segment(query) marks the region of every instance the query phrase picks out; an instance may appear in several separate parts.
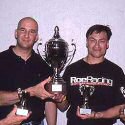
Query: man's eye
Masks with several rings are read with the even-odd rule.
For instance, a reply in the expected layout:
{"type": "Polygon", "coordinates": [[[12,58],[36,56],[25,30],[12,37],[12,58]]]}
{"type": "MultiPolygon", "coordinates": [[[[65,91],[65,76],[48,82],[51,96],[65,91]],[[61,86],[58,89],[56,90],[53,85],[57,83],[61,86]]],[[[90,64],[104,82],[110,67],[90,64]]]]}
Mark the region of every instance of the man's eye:
{"type": "Polygon", "coordinates": [[[94,39],[90,39],[90,42],[94,42],[95,40],[94,39]]]}
{"type": "Polygon", "coordinates": [[[99,42],[104,43],[106,42],[103,40],[99,42]]]}
{"type": "Polygon", "coordinates": [[[24,29],[18,29],[23,32],[24,31],[26,30],[24,29]]]}
{"type": "Polygon", "coordinates": [[[36,31],[35,30],[31,30],[31,33],[36,33],[36,31]]]}

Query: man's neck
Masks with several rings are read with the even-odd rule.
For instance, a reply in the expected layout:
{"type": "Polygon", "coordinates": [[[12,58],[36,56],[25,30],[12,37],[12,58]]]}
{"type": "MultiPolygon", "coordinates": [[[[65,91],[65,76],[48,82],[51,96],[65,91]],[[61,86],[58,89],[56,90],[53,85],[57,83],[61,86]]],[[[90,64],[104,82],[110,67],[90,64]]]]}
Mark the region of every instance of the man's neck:
{"type": "Polygon", "coordinates": [[[104,57],[100,58],[96,58],[88,56],[86,56],[83,60],[89,64],[98,64],[104,61],[104,57]]]}
{"type": "Polygon", "coordinates": [[[13,49],[14,53],[18,56],[19,56],[26,61],[31,55],[31,51],[33,50],[29,50],[18,48],[20,47],[15,46],[13,49]]]}

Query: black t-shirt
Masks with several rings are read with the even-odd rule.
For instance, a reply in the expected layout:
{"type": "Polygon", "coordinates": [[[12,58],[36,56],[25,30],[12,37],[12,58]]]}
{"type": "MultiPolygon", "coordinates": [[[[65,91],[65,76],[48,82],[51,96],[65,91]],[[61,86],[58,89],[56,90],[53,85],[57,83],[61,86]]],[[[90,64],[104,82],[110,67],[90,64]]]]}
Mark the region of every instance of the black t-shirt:
{"type": "MultiPolygon", "coordinates": [[[[17,89],[18,88],[25,89],[29,87],[33,86],[39,83],[45,79],[52,75],[52,70],[42,58],[37,54],[33,51],[31,57],[26,61],[25,61],[20,57],[15,54],[12,49],[12,45],[8,50],[5,51],[0,53],[0,91],[16,91],[17,89]]],[[[32,121],[40,121],[45,118],[44,117],[45,102],[39,98],[35,97],[30,97],[27,101],[27,107],[32,113],[28,120],[25,122],[32,121]]],[[[11,106],[1,106],[0,109],[0,119],[4,118],[12,109],[13,107],[13,105],[9,105],[11,106]]]]}
{"type": "Polygon", "coordinates": [[[91,64],[91,65],[87,63],[82,59],[74,63],[67,67],[65,72],[64,73],[64,79],[67,83],[68,96],[68,100],[70,104],[70,107],[67,112],[68,123],[66,124],[71,125],[77,125],[75,124],[82,125],[111,125],[115,122],[114,119],[101,119],[95,120],[93,119],[81,120],[76,116],[76,112],[77,106],[81,105],[81,99],[80,88],[84,85],[89,85],[94,86],[94,92],[89,98],[89,102],[88,100],[89,106],[92,110],[97,112],[105,110],[116,105],[123,104],[125,101],[120,89],[121,86],[124,86],[125,81],[125,77],[123,72],[121,68],[115,64],[106,59],[101,63],[99,64],[91,64]]]}

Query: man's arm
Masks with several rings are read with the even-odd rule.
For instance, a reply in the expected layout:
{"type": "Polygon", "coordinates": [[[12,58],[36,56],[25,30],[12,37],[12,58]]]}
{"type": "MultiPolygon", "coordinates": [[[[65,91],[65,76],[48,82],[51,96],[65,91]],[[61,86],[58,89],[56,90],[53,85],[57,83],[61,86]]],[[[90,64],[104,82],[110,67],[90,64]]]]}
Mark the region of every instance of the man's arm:
{"type": "Polygon", "coordinates": [[[98,118],[96,119],[101,118],[112,118],[119,117],[120,116],[121,108],[122,110],[124,106],[125,108],[125,105],[118,105],[116,106],[104,111],[95,113],[95,118],[98,118]]]}
{"type": "Polygon", "coordinates": [[[66,96],[61,94],[56,94],[58,95],[55,95],[54,99],[53,97],[54,102],[46,102],[45,105],[45,110],[46,118],[48,125],[56,125],[57,119],[57,106],[59,110],[60,108],[60,112],[61,110],[62,112],[66,110],[67,109],[69,105],[67,99],[66,101],[66,96]]]}
{"type": "Polygon", "coordinates": [[[45,90],[44,85],[45,87],[45,83],[46,85],[50,80],[50,78],[48,78],[38,84],[32,87],[30,87],[26,89],[25,89],[28,93],[29,91],[30,96],[35,96],[42,99],[51,98],[55,97],[53,96],[55,95],[51,94],[45,90]]]}
{"type": "Polygon", "coordinates": [[[45,113],[46,117],[47,125],[56,125],[57,119],[57,108],[55,103],[53,102],[46,102],[45,105],[45,113]]]}
{"type": "Polygon", "coordinates": [[[79,107],[78,106],[76,114],[79,118],[84,119],[96,119],[105,118],[103,119],[107,118],[105,119],[111,118],[115,118],[120,116],[120,112],[122,108],[123,109],[125,107],[124,103],[123,105],[118,105],[107,110],[99,112],[92,112],[92,114],[81,115],[79,111],[79,107]]]}
{"type": "Polygon", "coordinates": [[[4,105],[8,105],[15,104],[16,102],[20,102],[19,101],[18,93],[16,92],[10,92],[4,91],[0,91],[0,106],[4,105]]]}
{"type": "Polygon", "coordinates": [[[62,96],[60,99],[61,101],[57,103],[55,104],[57,104],[57,108],[62,112],[66,111],[68,109],[69,105],[68,100],[67,102],[66,96],[62,96]]]}
{"type": "MultiPolygon", "coordinates": [[[[47,92],[44,87],[45,85],[46,84],[47,84],[50,78],[46,79],[38,84],[32,87],[30,87],[26,89],[25,88],[26,92],[29,92],[30,96],[35,96],[42,99],[45,99],[49,97],[49,98],[54,96],[54,95],[47,92]]],[[[4,91],[0,91],[0,105],[7,105],[16,104],[14,103],[19,102],[19,99],[17,91],[13,92],[9,91],[11,92],[4,91]]]]}

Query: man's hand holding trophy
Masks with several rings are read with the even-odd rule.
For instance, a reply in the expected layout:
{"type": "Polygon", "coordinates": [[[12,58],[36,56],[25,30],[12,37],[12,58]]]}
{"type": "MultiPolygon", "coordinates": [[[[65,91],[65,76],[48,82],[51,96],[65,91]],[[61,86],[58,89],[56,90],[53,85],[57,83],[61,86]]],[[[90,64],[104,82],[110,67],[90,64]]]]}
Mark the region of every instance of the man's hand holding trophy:
{"type": "MultiPolygon", "coordinates": [[[[48,84],[47,83],[45,87],[48,92],[55,95],[55,96],[54,100],[58,101],[66,95],[66,83],[60,75],[61,71],[64,70],[67,65],[69,65],[73,58],[76,50],[76,47],[74,43],[72,44],[73,48],[73,49],[74,50],[70,51],[69,52],[68,43],[66,42],[60,37],[59,32],[59,28],[57,25],[54,30],[55,32],[53,37],[47,42],[46,41],[45,48],[45,54],[42,58],[53,68],[53,77],[52,75],[51,80],[48,84]],[[69,55],[69,53],[72,53],[72,55],[69,55]]],[[[41,43],[39,44],[38,45],[38,46],[42,44],[41,43]]],[[[37,49],[38,51],[39,54],[39,49],[37,49]]]]}

